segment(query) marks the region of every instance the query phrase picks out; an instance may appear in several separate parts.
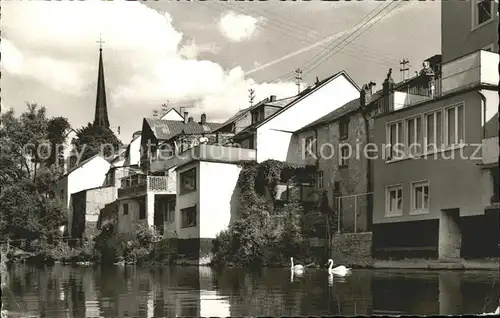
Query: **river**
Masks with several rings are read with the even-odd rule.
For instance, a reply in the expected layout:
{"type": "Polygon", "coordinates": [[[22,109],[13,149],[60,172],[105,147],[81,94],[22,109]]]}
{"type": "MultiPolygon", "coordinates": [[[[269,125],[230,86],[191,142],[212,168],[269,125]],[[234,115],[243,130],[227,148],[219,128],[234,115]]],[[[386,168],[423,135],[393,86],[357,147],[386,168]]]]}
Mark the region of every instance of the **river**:
{"type": "Polygon", "coordinates": [[[21,264],[16,264],[9,268],[8,290],[2,293],[4,308],[12,312],[12,317],[135,317],[217,316],[295,316],[400,314],[417,315],[481,313],[485,310],[492,311],[498,306],[499,292],[499,272],[489,271],[354,270],[350,276],[343,278],[329,278],[325,269],[308,269],[302,277],[291,277],[289,269],[264,269],[258,274],[239,269],[229,269],[218,272],[206,267],[153,267],[149,268],[131,267],[75,267],[58,265],[39,268],[21,264]]]}

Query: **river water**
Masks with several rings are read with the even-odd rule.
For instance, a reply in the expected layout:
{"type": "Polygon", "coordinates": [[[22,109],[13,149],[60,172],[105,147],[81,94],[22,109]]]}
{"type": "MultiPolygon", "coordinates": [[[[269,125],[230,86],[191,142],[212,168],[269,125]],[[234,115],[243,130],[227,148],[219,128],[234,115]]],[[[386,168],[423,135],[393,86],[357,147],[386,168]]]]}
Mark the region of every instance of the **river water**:
{"type": "Polygon", "coordinates": [[[494,310],[498,305],[500,283],[498,271],[446,271],[354,270],[350,276],[343,278],[330,277],[325,269],[308,269],[302,277],[291,277],[289,269],[264,269],[258,274],[239,269],[229,269],[218,272],[206,267],[153,267],[149,268],[131,267],[75,267],[58,265],[38,268],[17,263],[9,269],[8,289],[2,293],[2,301],[13,317],[165,317],[188,316],[216,317],[235,316],[288,316],[416,314],[422,315],[479,313],[494,310]]]}

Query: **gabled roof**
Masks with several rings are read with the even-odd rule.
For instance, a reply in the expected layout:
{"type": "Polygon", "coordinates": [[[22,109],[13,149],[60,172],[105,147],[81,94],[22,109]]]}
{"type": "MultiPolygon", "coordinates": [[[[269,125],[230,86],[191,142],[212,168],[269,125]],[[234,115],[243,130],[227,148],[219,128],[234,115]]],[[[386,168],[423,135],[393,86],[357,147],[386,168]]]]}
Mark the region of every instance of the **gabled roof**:
{"type": "Polygon", "coordinates": [[[247,108],[240,110],[234,115],[221,124],[221,126],[219,129],[224,127],[231,123],[236,121],[241,118],[246,114],[249,112],[252,107],[247,107],[247,108]]]}
{"type": "Polygon", "coordinates": [[[296,96],[293,96],[276,100],[275,101],[271,101],[264,103],[266,106],[283,107],[284,107],[300,96],[298,95],[294,95],[296,96]]]}
{"type": "Polygon", "coordinates": [[[360,88],[344,70],[343,70],[319,82],[313,86],[306,89],[296,96],[297,97],[280,110],[265,119],[257,124],[256,124],[254,128],[260,127],[291,107],[311,94],[321,88],[325,85],[337,78],[343,75],[352,85],[356,87],[359,92],[360,88]]]}
{"type": "Polygon", "coordinates": [[[196,134],[204,134],[211,133],[221,127],[221,123],[212,123],[208,122],[204,124],[201,124],[197,122],[191,122],[185,123],[181,121],[176,121],[164,120],[153,118],[145,118],[144,120],[151,129],[156,139],[161,140],[168,140],[178,135],[183,134],[189,135],[196,134]]]}
{"type": "Polygon", "coordinates": [[[160,119],[165,117],[167,115],[172,111],[174,111],[182,118],[184,118],[184,116],[178,111],[174,108],[171,108],[165,112],[166,113],[162,115],[160,119]]]}
{"type": "MultiPolygon", "coordinates": [[[[96,154],[91,157],[81,162],[77,165],[68,170],[68,172],[63,176],[66,176],[70,174],[77,169],[84,166],[86,164],[94,159],[101,156],[99,155],[101,154],[96,154]]],[[[109,161],[106,161],[105,159],[105,161],[109,163],[109,161]]],[[[110,164],[111,166],[111,163],[110,164]]]]}
{"type": "MultiPolygon", "coordinates": [[[[356,111],[361,109],[360,97],[356,99],[352,100],[347,103],[315,121],[295,132],[296,133],[302,132],[321,125],[327,124],[348,114],[356,111]]],[[[372,95],[372,101],[374,101],[381,97],[382,92],[377,92],[372,95]]]]}
{"type": "Polygon", "coordinates": [[[289,97],[280,99],[273,101],[269,101],[269,97],[263,100],[252,106],[251,106],[239,111],[234,115],[224,122],[219,129],[221,129],[234,122],[238,120],[248,113],[255,109],[255,108],[259,107],[263,105],[268,106],[278,107],[280,108],[284,107],[289,103],[298,97],[299,96],[291,96],[293,97],[289,97]]]}

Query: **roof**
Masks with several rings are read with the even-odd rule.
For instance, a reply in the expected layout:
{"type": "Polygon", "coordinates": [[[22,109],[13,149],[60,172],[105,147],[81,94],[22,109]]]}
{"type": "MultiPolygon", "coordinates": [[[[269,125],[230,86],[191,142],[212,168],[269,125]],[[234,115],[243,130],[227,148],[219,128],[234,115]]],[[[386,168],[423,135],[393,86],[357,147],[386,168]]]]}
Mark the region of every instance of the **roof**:
{"type": "Polygon", "coordinates": [[[178,109],[173,108],[171,108],[165,112],[161,117],[162,118],[164,117],[172,111],[175,111],[180,117],[184,118],[185,117],[181,114],[180,113],[180,112],[176,110],[178,109]]]}
{"type": "Polygon", "coordinates": [[[188,134],[186,135],[199,134],[210,133],[216,130],[221,127],[221,123],[212,123],[208,122],[203,125],[197,122],[190,122],[186,123],[179,121],[164,120],[153,118],[146,118],[144,119],[151,129],[153,133],[158,140],[168,140],[180,134],[188,134]]]}
{"type": "Polygon", "coordinates": [[[231,123],[232,123],[243,117],[246,114],[256,108],[263,105],[267,106],[280,107],[280,108],[284,107],[298,97],[299,96],[291,96],[293,97],[289,97],[280,99],[273,101],[269,101],[269,97],[261,101],[254,105],[238,111],[238,112],[223,123],[219,129],[224,127],[231,123]]]}
{"type": "Polygon", "coordinates": [[[288,109],[294,105],[301,100],[305,98],[325,85],[338,77],[343,76],[354,86],[360,91],[360,88],[344,70],[343,70],[317,83],[313,86],[306,89],[296,96],[296,98],[290,102],[284,107],[280,110],[265,119],[257,124],[256,124],[254,128],[258,128],[288,109]]]}
{"type": "Polygon", "coordinates": [[[266,102],[265,105],[267,106],[284,107],[291,102],[299,97],[299,95],[289,97],[280,99],[274,101],[266,102]]]}
{"type": "Polygon", "coordinates": [[[224,122],[222,123],[220,128],[221,128],[239,119],[245,115],[252,107],[247,107],[247,108],[240,110],[234,115],[232,116],[224,122]]]}
{"type": "MultiPolygon", "coordinates": [[[[320,118],[306,126],[295,132],[301,132],[312,128],[318,126],[323,125],[329,123],[346,115],[352,112],[359,110],[361,107],[360,98],[355,98],[357,99],[352,100],[340,107],[334,110],[328,114],[320,118]]],[[[374,101],[381,97],[381,91],[372,94],[372,100],[374,101]]]]}
{"type": "Polygon", "coordinates": [[[100,157],[100,154],[96,154],[91,157],[81,162],[77,165],[68,170],[68,172],[63,176],[67,176],[68,175],[77,169],[83,166],[87,163],[91,161],[97,157],[100,157]]]}

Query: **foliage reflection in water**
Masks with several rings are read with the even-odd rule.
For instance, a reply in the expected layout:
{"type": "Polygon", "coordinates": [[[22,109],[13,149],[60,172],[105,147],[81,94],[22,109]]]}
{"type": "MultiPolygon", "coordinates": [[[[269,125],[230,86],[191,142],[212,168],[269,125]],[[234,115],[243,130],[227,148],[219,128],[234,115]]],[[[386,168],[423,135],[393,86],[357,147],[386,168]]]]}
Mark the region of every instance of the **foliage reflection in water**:
{"type": "Polygon", "coordinates": [[[30,315],[53,317],[65,316],[84,317],[132,317],[219,316],[287,316],[330,315],[414,314],[474,314],[493,310],[498,306],[499,292],[498,272],[479,271],[475,272],[451,271],[406,271],[354,270],[350,276],[338,278],[329,276],[326,269],[309,269],[300,277],[291,277],[289,269],[264,269],[257,274],[240,269],[225,270],[218,272],[206,267],[170,267],[158,268],[118,267],[104,268],[56,266],[39,268],[16,264],[9,269],[9,291],[2,294],[2,300],[12,317],[30,315]]]}

